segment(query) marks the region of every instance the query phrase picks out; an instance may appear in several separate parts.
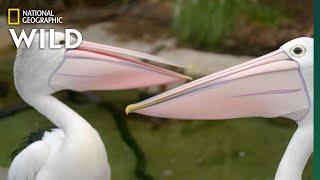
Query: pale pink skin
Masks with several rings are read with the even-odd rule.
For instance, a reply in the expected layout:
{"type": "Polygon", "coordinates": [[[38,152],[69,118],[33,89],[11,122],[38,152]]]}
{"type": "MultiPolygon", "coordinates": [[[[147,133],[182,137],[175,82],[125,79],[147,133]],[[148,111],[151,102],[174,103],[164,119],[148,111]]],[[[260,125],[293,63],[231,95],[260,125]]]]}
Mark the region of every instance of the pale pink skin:
{"type": "Polygon", "coordinates": [[[167,99],[161,102],[136,111],[138,113],[152,116],[183,119],[218,119],[227,119],[247,117],[274,117],[283,116],[304,109],[308,109],[308,100],[304,85],[299,72],[299,64],[292,60],[283,52],[279,50],[274,52],[250,61],[210,75],[172,90],[164,93],[137,104],[138,105],[154,101],[156,99],[167,99]]]}
{"type": "Polygon", "coordinates": [[[181,81],[190,78],[188,77],[154,65],[143,62],[136,58],[143,58],[154,62],[171,65],[169,61],[159,57],[134,51],[119,48],[105,45],[102,45],[84,41],[79,48],[71,50],[66,50],[63,61],[60,64],[50,78],[49,85],[53,89],[61,87],[78,91],[97,90],[111,90],[128,89],[153,86],[181,81]]]}
{"type": "Polygon", "coordinates": [[[125,109],[127,113],[133,112],[151,116],[180,119],[199,120],[217,120],[250,117],[277,117],[282,116],[291,118],[297,122],[298,128],[293,136],[279,165],[277,172],[275,176],[275,180],[300,180],[305,166],[313,150],[313,124],[314,120],[313,115],[313,38],[301,37],[290,41],[281,46],[279,50],[247,62],[204,77],[141,102],[130,105],[125,109]],[[300,47],[302,53],[298,54],[292,50],[296,47],[300,47]]]}

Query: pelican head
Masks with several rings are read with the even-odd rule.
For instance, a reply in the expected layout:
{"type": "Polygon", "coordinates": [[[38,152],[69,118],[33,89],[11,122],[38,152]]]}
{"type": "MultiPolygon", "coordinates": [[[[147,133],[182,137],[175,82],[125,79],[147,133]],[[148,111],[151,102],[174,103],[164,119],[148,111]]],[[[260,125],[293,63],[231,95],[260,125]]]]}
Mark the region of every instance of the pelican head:
{"type": "MultiPolygon", "coordinates": [[[[314,49],[313,38],[305,37],[301,37],[288,42],[283,45],[280,49],[281,49],[293,60],[299,64],[299,70],[300,70],[302,74],[302,78],[303,78],[307,86],[309,93],[310,96],[313,97],[313,77],[314,57],[314,49]]],[[[313,98],[311,98],[311,101],[313,101],[313,98]]]]}
{"type": "Polygon", "coordinates": [[[302,37],[290,41],[281,46],[278,50],[263,56],[244,63],[207,76],[151,98],[139,103],[130,105],[126,109],[127,113],[133,112],[160,117],[184,119],[225,119],[249,117],[273,117],[284,116],[289,117],[297,121],[302,121],[311,108],[313,87],[313,38],[302,37]]]}
{"type": "Polygon", "coordinates": [[[207,76],[156,96],[139,103],[130,105],[126,109],[127,113],[134,112],[152,116],[182,119],[226,119],[250,117],[277,117],[282,116],[291,118],[297,122],[298,128],[293,136],[279,165],[277,172],[275,176],[275,180],[281,180],[285,179],[296,180],[301,180],[301,176],[304,168],[313,150],[313,43],[313,39],[309,38],[303,37],[288,42],[275,51],[266,55],[236,66],[227,69],[207,76]]]}
{"type": "MultiPolygon", "coordinates": [[[[66,89],[78,91],[128,89],[168,83],[188,79],[188,77],[133,58],[141,58],[169,65],[174,65],[167,60],[159,57],[130,50],[83,41],[81,45],[75,49],[68,49],[64,48],[56,49],[50,49],[48,45],[41,49],[39,44],[41,36],[37,33],[29,49],[24,43],[18,48],[16,59],[14,66],[14,72],[15,84],[20,95],[26,100],[32,99],[33,95],[48,95],[66,89]]],[[[55,32],[55,44],[65,45],[65,34],[60,32],[55,32]]],[[[49,33],[45,33],[45,42],[49,43],[49,33]]],[[[71,38],[71,41],[76,40],[71,38]]]]}
{"type": "MultiPolygon", "coordinates": [[[[47,43],[45,48],[41,49],[39,44],[40,38],[38,33],[34,38],[34,39],[30,47],[28,49],[25,43],[22,43],[18,49],[14,66],[14,78],[16,87],[19,93],[22,97],[26,97],[30,96],[35,93],[42,94],[50,94],[55,92],[48,85],[48,81],[54,69],[62,62],[64,58],[64,54],[66,50],[64,48],[58,49],[49,49],[47,43]]],[[[55,44],[60,44],[64,43],[64,33],[55,33],[56,41],[55,39],[55,44]]],[[[48,42],[49,37],[47,33],[45,37],[47,42],[48,42]]]]}

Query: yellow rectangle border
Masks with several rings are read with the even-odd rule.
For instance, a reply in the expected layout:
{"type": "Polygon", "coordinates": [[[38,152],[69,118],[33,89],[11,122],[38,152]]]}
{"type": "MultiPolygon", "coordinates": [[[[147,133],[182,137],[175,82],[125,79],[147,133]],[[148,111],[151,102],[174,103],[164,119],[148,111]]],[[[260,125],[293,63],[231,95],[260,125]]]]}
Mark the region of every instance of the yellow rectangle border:
{"type": "Polygon", "coordinates": [[[20,9],[18,8],[9,8],[8,11],[8,25],[20,25],[20,9]],[[11,12],[13,12],[16,11],[17,13],[17,21],[15,22],[11,22],[11,12]]]}

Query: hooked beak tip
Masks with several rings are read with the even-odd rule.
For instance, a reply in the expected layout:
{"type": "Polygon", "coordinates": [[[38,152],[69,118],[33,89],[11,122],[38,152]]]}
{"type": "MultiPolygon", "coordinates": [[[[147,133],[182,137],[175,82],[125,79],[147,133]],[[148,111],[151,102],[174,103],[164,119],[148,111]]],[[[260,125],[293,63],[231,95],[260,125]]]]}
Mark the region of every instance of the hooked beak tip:
{"type": "Polygon", "coordinates": [[[128,105],[125,110],[126,114],[127,115],[133,112],[133,110],[134,112],[136,108],[135,107],[132,103],[131,105],[128,105]]]}

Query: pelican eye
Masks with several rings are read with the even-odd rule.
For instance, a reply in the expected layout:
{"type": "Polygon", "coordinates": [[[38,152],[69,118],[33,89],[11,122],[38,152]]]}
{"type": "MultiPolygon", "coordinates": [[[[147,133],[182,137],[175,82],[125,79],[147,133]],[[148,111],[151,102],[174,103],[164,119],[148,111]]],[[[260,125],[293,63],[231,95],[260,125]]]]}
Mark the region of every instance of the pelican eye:
{"type": "Polygon", "coordinates": [[[65,40],[60,40],[59,43],[61,45],[65,45],[65,40]]]}
{"type": "Polygon", "coordinates": [[[297,45],[293,47],[290,49],[290,52],[293,56],[298,57],[303,57],[305,55],[306,51],[305,47],[301,45],[297,45]]]}

